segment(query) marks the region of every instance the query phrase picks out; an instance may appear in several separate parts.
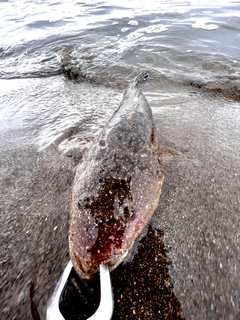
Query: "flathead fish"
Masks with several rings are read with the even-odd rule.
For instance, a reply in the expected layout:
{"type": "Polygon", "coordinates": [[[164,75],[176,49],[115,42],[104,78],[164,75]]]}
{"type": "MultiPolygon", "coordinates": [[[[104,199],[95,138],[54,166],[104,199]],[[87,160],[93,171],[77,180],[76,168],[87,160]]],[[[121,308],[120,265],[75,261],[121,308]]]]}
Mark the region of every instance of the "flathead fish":
{"type": "Polygon", "coordinates": [[[121,103],[101,133],[97,141],[86,153],[77,168],[75,178],[73,182],[70,207],[69,247],[71,260],[76,271],[82,278],[89,278],[98,271],[99,264],[107,264],[112,271],[123,261],[137,238],[152,216],[158,204],[164,178],[159,159],[158,141],[151,109],[145,97],[137,85],[146,78],[146,74],[142,74],[126,89],[121,103]]]}

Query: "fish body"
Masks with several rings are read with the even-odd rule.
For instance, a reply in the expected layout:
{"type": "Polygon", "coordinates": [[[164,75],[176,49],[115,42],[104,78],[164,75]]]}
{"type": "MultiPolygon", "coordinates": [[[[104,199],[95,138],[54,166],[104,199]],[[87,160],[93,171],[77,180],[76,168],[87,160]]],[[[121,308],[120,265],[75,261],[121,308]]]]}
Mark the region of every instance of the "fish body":
{"type": "Polygon", "coordinates": [[[82,278],[89,278],[98,271],[99,264],[107,264],[113,271],[123,260],[133,245],[136,239],[151,218],[158,204],[164,178],[162,172],[158,154],[158,143],[151,109],[144,95],[138,88],[138,83],[145,77],[141,75],[126,89],[121,103],[101,133],[97,141],[88,151],[77,168],[72,188],[70,208],[69,246],[71,260],[76,271],[82,278]]]}

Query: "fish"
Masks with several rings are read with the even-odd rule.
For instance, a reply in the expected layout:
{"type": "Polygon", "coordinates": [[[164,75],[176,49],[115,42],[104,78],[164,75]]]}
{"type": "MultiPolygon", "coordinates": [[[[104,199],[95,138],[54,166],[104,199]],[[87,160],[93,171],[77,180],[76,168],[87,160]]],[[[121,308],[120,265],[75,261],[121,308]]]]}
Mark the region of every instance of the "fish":
{"type": "Polygon", "coordinates": [[[164,177],[159,156],[159,147],[156,128],[151,109],[146,98],[139,88],[139,84],[146,80],[149,75],[142,73],[127,87],[119,106],[101,132],[98,138],[85,154],[77,166],[71,192],[70,203],[69,238],[69,252],[74,269],[81,278],[86,279],[92,278],[94,274],[98,272],[100,264],[106,264],[110,270],[114,270],[125,258],[133,246],[136,240],[150,220],[157,207],[163,185],[164,177]]]}

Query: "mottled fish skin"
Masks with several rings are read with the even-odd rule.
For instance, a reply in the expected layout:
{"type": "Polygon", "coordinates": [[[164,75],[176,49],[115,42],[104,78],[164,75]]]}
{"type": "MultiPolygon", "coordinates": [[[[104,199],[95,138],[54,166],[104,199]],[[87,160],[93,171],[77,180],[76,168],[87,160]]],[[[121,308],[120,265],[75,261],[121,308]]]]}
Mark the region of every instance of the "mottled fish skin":
{"type": "Polygon", "coordinates": [[[138,87],[139,80],[144,76],[140,75],[126,90],[122,101],[119,107],[114,113],[109,122],[102,131],[96,143],[90,148],[77,168],[72,188],[70,208],[69,246],[71,259],[76,272],[83,278],[89,278],[98,271],[99,265],[103,263],[108,265],[112,271],[121,263],[133,245],[136,239],[151,218],[158,204],[164,178],[162,173],[158,155],[158,143],[151,109],[145,97],[138,87]]]}

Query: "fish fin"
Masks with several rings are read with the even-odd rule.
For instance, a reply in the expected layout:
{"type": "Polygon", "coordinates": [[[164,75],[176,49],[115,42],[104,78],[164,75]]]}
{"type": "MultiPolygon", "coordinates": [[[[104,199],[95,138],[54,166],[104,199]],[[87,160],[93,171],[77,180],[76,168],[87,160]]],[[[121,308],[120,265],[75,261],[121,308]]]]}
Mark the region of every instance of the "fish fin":
{"type": "Polygon", "coordinates": [[[172,162],[180,159],[181,153],[177,152],[175,149],[163,147],[161,145],[158,150],[159,159],[161,163],[166,164],[168,164],[172,162]]]}
{"type": "Polygon", "coordinates": [[[89,149],[92,145],[95,139],[94,137],[87,137],[83,135],[84,136],[77,136],[70,139],[67,139],[60,144],[58,146],[58,150],[65,155],[69,157],[72,157],[77,163],[81,160],[83,156],[89,149]]]}
{"type": "Polygon", "coordinates": [[[203,162],[198,159],[192,158],[183,154],[183,153],[174,149],[160,146],[158,152],[160,164],[167,165],[174,162],[174,163],[178,165],[182,165],[187,162],[190,166],[190,164],[194,166],[194,167],[203,165],[202,164],[202,163],[203,162]]]}
{"type": "Polygon", "coordinates": [[[51,145],[59,152],[69,157],[71,157],[78,163],[81,159],[85,153],[92,145],[96,138],[96,136],[89,136],[88,134],[84,133],[84,129],[83,126],[84,122],[82,121],[77,122],[77,123],[63,131],[61,135],[57,137],[55,141],[51,145]]]}

